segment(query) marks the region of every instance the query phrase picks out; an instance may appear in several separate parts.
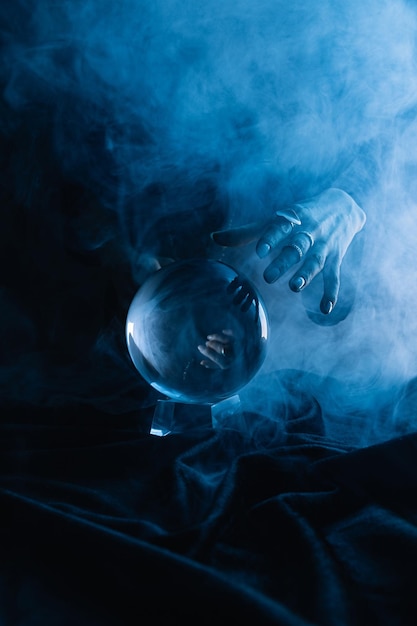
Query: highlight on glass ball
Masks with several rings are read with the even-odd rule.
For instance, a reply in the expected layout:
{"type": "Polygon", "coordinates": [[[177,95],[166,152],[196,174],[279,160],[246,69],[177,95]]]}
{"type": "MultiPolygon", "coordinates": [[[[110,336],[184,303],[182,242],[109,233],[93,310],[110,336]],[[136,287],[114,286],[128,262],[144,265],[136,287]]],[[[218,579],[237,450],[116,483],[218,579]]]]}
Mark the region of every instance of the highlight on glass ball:
{"type": "Polygon", "coordinates": [[[128,350],[134,365],[143,378],[154,388],[170,399],[188,403],[212,404],[234,395],[251,380],[260,368],[266,356],[269,328],[267,313],[259,293],[250,280],[225,263],[208,259],[193,259],[173,263],[162,268],[149,277],[138,290],[129,307],[126,325],[126,335],[128,350]]]}

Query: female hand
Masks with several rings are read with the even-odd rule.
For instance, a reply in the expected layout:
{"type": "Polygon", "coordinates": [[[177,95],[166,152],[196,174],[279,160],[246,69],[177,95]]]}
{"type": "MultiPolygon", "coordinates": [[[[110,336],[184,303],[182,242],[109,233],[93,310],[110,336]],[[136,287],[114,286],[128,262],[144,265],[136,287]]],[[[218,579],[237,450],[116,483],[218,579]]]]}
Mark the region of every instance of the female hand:
{"type": "Polygon", "coordinates": [[[256,251],[260,258],[270,257],[271,261],[264,271],[263,275],[266,282],[273,283],[293,267],[299,265],[289,281],[290,288],[295,292],[299,292],[308,286],[318,274],[323,273],[324,291],[319,308],[323,314],[329,314],[335,307],[338,297],[340,285],[340,270],[343,258],[354,237],[364,226],[366,219],[365,213],[348,193],[336,188],[329,188],[318,195],[283,210],[276,211],[274,218],[270,222],[261,221],[255,222],[239,227],[212,233],[213,241],[222,246],[241,246],[257,240],[256,251]]]}

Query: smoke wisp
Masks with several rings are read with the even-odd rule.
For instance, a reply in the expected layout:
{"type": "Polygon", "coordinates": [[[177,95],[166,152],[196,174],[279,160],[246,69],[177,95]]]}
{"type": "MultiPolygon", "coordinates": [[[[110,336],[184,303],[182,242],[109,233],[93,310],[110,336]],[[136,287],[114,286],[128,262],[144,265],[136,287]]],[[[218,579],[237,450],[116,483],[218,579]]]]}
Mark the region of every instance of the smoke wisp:
{"type": "Polygon", "coordinates": [[[123,316],[140,282],[138,260],[144,250],[164,256],[205,254],[234,264],[255,282],[268,306],[273,338],[262,374],[279,370],[295,370],[341,382],[339,392],[322,396],[332,411],[374,410],[417,374],[416,267],[417,77],[417,8],[404,0],[286,2],[279,0],[207,2],[122,0],[118,2],[18,0],[4,3],[0,11],[2,41],[1,85],[2,183],[4,226],[1,234],[3,263],[3,330],[2,385],[9,402],[25,396],[27,403],[45,404],[74,399],[101,407],[117,413],[136,409],[144,392],[125,354],[123,316]],[[347,253],[343,266],[341,299],[332,324],[319,323],[320,277],[302,296],[289,291],[286,277],[271,287],[262,281],[263,262],[256,258],[253,245],[234,251],[213,248],[209,231],[271,215],[271,208],[308,198],[330,185],[350,192],[367,213],[367,225],[347,253]],[[101,371],[109,393],[99,392],[101,371]]]}

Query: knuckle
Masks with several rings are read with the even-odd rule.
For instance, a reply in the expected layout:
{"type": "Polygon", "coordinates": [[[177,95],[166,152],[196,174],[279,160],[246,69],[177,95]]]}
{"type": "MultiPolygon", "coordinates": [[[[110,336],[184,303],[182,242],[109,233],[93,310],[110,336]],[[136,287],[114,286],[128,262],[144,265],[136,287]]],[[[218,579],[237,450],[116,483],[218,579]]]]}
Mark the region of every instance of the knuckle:
{"type": "Polygon", "coordinates": [[[317,251],[313,251],[311,255],[311,260],[316,267],[317,265],[320,270],[324,267],[326,259],[324,252],[317,251]]]}
{"type": "Polygon", "coordinates": [[[273,271],[277,271],[281,274],[285,272],[288,268],[288,264],[284,259],[280,258],[278,259],[277,259],[270,265],[270,269],[273,271]]]}
{"type": "Polygon", "coordinates": [[[262,241],[268,244],[272,247],[276,246],[283,238],[284,235],[283,230],[281,227],[275,224],[270,226],[262,235],[261,240],[262,241]]]}

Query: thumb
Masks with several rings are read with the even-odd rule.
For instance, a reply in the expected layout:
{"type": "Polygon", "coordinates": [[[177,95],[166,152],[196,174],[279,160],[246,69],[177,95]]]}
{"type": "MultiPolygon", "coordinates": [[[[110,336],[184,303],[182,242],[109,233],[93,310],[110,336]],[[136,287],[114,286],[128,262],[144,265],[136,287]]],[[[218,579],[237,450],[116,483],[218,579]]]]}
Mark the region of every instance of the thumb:
{"type": "Polygon", "coordinates": [[[245,245],[259,238],[264,229],[264,222],[251,222],[251,223],[238,227],[230,229],[212,232],[211,237],[216,244],[227,247],[232,247],[245,245]]]}

